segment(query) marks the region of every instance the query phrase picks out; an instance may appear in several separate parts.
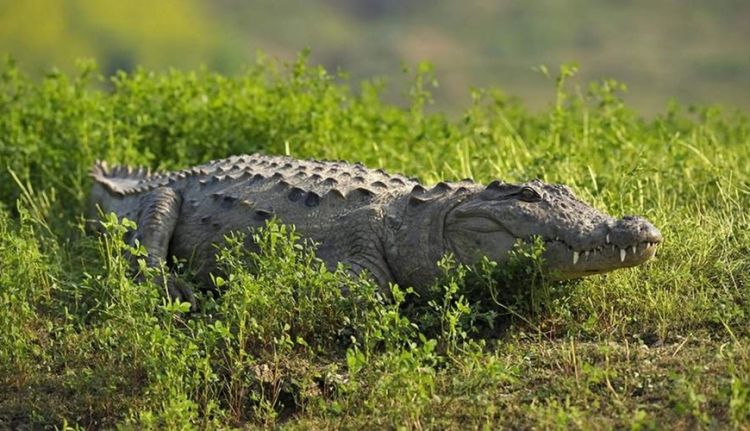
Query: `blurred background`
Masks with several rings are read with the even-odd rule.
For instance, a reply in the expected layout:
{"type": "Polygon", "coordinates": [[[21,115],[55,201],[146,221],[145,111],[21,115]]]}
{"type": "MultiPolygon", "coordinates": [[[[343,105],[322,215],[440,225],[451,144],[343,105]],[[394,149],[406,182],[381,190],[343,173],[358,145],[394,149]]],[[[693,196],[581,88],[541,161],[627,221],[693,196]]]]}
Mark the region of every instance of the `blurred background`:
{"type": "Polygon", "coordinates": [[[292,61],[302,49],[311,48],[310,63],[323,65],[330,71],[345,70],[354,83],[363,78],[382,78],[396,96],[409,83],[409,75],[402,72],[404,66],[413,67],[420,61],[432,62],[439,86],[433,90],[437,107],[450,112],[467,106],[471,87],[498,87],[508,94],[522,98],[531,108],[545,106],[554,95],[552,82],[536,70],[545,64],[554,75],[561,62],[579,64],[578,83],[611,77],[629,86],[624,99],[644,113],[661,112],[671,99],[687,103],[717,103],[750,109],[750,0],[545,0],[527,1],[457,0],[451,1],[397,0],[0,0],[0,54],[10,54],[27,73],[40,77],[53,67],[74,72],[76,58],[94,58],[105,75],[139,66],[152,70],[206,68],[228,74],[241,73],[244,66],[255,63],[258,51],[281,61],[292,61]]]}

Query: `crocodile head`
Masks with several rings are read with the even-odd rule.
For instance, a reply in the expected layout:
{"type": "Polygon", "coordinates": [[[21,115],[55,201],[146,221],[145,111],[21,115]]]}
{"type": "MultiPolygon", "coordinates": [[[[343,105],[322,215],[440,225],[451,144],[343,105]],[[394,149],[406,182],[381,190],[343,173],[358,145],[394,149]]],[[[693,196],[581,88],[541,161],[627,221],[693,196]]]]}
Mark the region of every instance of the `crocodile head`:
{"type": "Polygon", "coordinates": [[[443,231],[447,249],[451,251],[463,262],[475,262],[482,254],[500,263],[508,258],[508,253],[518,240],[529,241],[536,236],[541,237],[545,243],[544,260],[551,277],[558,279],[570,279],[638,265],[653,257],[657,246],[662,240],[661,232],[643,217],[627,216],[617,219],[601,212],[577,199],[566,186],[546,184],[538,179],[524,184],[510,184],[495,182],[461,201],[446,213],[443,231]]]}

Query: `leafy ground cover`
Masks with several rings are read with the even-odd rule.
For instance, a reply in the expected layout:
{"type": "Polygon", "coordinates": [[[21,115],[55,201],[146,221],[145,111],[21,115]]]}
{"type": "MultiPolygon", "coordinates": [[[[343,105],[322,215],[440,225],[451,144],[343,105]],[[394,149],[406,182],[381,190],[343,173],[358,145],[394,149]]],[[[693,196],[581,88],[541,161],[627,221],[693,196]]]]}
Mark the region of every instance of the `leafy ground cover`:
{"type": "Polygon", "coordinates": [[[548,87],[557,102],[542,112],[528,112],[518,101],[491,90],[472,90],[472,104],[456,117],[426,112],[432,83],[429,66],[414,69],[408,107],[383,103],[377,81],[350,86],[302,59],[286,67],[263,61],[236,78],[201,71],[121,74],[104,84],[92,65],[83,63],[75,76],[53,73],[40,81],[29,80],[9,61],[0,68],[0,384],[0,428],[220,428],[277,426],[292,429],[327,428],[523,428],[640,429],[747,428],[750,421],[750,218],[750,125],[745,115],[715,107],[668,106],[661,115],[646,120],[623,104],[618,83],[605,80],[580,89],[565,85],[575,68],[564,66],[548,87]],[[128,224],[106,219],[106,236],[86,236],[82,221],[90,181],[86,175],[95,158],[170,170],[233,154],[257,152],[355,161],[421,177],[426,182],[467,177],[513,181],[537,178],[570,185],[581,198],[613,214],[643,214],[661,229],[666,239],[653,261],[641,267],[566,283],[551,283],[533,276],[539,247],[518,248],[510,268],[465,268],[444,260],[445,276],[428,297],[416,298],[405,285],[382,293],[366,280],[349,280],[342,271],[327,272],[314,257],[314,244],[305,243],[291,227],[272,224],[255,234],[264,246],[258,255],[241,249],[239,238],[229,238],[220,259],[226,275],[215,280],[217,295],[202,294],[198,313],[164,299],[150,269],[144,283],[134,283],[127,256],[140,254],[120,241],[128,224]]]}

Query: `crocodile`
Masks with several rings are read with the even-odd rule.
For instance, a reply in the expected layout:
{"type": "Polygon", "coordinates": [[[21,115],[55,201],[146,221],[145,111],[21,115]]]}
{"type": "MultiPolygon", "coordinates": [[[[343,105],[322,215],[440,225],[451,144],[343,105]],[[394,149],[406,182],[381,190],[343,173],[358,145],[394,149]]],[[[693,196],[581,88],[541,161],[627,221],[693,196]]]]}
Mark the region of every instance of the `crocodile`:
{"type": "MultiPolygon", "coordinates": [[[[148,266],[171,264],[175,258],[188,260],[200,280],[207,283],[216,268],[216,246],[228,233],[262,227],[271,218],[294,226],[301,235],[317,243],[316,253],[330,269],[342,262],[354,276],[365,271],[382,288],[392,283],[424,290],[441,274],[436,263],[449,252],[460,262],[470,264],[485,256],[502,264],[517,241],[544,240],[543,264],[552,279],[571,279],[638,265],[653,257],[663,235],[647,219],[637,216],[612,217],[577,199],[567,186],[547,183],[537,179],[516,185],[497,180],[485,185],[469,179],[452,182],[440,182],[428,188],[414,178],[341,161],[298,160],[290,157],[253,154],[229,157],[179,171],[150,173],[147,169],[116,166],[109,168],[106,162],[97,161],[92,170],[91,211],[115,212],[118,217],[136,221],[137,227],[128,240],[145,246],[148,266]]],[[[192,293],[172,286],[169,294],[193,302],[192,293]]],[[[246,246],[253,247],[251,234],[246,246]]]]}

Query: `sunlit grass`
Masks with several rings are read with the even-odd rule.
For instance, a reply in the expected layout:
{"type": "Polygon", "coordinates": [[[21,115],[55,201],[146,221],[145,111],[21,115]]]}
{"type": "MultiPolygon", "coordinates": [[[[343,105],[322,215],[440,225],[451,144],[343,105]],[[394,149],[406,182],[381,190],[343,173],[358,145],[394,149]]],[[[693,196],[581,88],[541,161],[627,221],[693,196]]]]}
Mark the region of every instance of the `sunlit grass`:
{"type": "MultiPolygon", "coordinates": [[[[381,102],[376,85],[366,84],[355,91],[302,60],[286,68],[263,62],[235,79],[206,72],[117,75],[109,92],[96,90],[97,73],[88,66],[78,76],[54,75],[34,83],[7,63],[0,71],[0,378],[0,427],[76,424],[81,427],[185,428],[282,425],[291,428],[434,427],[643,428],[746,427],[750,416],[750,292],[750,218],[750,125],[744,115],[715,108],[673,108],[645,121],[621,102],[618,83],[605,81],[576,92],[565,81],[576,70],[566,65],[549,89],[558,102],[542,113],[528,113],[520,103],[491,91],[474,90],[473,104],[457,117],[428,113],[430,68],[418,68],[410,106],[400,107],[381,102]],[[96,158],[163,169],[180,168],[227,155],[254,152],[355,161],[419,177],[428,182],[467,177],[521,181],[537,177],[569,185],[584,200],[615,215],[643,214],[662,230],[665,239],[654,260],[642,266],[565,284],[517,281],[511,268],[504,268],[506,284],[477,283],[469,269],[450,265],[444,282],[419,299],[404,286],[382,293],[369,283],[326,270],[291,228],[274,225],[258,236],[263,252],[253,255],[231,240],[221,259],[226,274],[216,281],[218,295],[203,292],[200,311],[189,315],[183,305],[165,302],[158,285],[134,282],[128,257],[139,254],[119,241],[125,228],[113,219],[106,221],[107,236],[85,236],[80,222],[90,185],[87,173],[96,158]]],[[[518,250],[520,260],[534,262],[533,250],[518,250]]]]}

